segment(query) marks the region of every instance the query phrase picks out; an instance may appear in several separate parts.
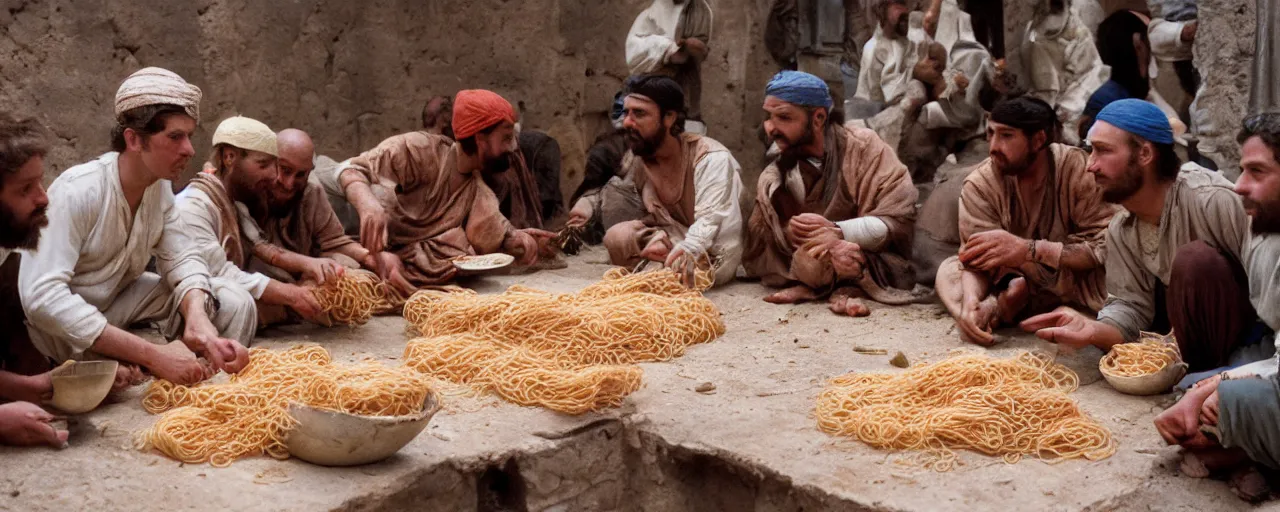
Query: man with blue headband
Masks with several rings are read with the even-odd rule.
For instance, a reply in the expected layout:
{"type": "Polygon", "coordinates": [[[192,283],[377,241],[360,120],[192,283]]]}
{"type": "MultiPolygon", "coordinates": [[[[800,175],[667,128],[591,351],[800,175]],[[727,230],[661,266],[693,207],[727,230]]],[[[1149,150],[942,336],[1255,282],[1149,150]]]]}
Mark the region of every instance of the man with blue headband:
{"type": "Polygon", "coordinates": [[[765,129],[781,156],[763,171],[757,189],[756,206],[748,223],[748,248],[743,262],[749,274],[760,277],[767,286],[786,288],[765,298],[771,303],[793,303],[831,295],[831,309],[838,314],[864,316],[870,312],[858,299],[862,291],[851,285],[868,277],[878,287],[911,288],[915,282],[910,262],[911,240],[915,222],[917,193],[908,173],[891,148],[870,130],[844,127],[829,120],[833,101],[822,79],[804,72],[782,71],[767,85],[765,105],[765,129]]]}
{"type": "Polygon", "coordinates": [[[1077,347],[1091,345],[1107,350],[1117,344],[1138,341],[1141,332],[1174,333],[1182,355],[1193,373],[1268,357],[1270,352],[1255,331],[1257,315],[1251,305],[1241,255],[1248,237],[1248,219],[1232,184],[1219,174],[1193,166],[1184,169],[1173,149],[1174,138],[1168,119],[1155,104],[1132,98],[1109,103],[1099,114],[1087,140],[1092,148],[1088,166],[1106,201],[1123,206],[1108,228],[1106,270],[1108,299],[1094,321],[1073,310],[1063,309],[1026,320],[1022,325],[1044,339],[1077,347]]]}

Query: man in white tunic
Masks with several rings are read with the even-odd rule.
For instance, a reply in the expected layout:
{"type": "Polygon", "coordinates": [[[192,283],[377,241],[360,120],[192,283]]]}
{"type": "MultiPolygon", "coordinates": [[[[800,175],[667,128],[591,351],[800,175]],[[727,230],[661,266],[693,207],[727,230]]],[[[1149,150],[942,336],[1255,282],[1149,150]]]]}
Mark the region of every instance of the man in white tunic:
{"type": "Polygon", "coordinates": [[[659,74],[670,77],[678,83],[685,92],[687,118],[684,127],[687,131],[698,134],[706,134],[706,128],[701,115],[700,104],[702,85],[700,66],[708,55],[713,22],[711,6],[705,0],[654,0],[652,4],[636,18],[626,38],[626,61],[631,75],[659,74]]]}
{"type": "MultiPolygon", "coordinates": [[[[215,172],[201,172],[175,199],[175,206],[195,250],[216,276],[239,286],[264,306],[286,306],[307,319],[319,319],[321,308],[310,291],[301,286],[279,282],[259,273],[242,271],[252,253],[252,246],[242,237],[240,216],[267,210],[266,195],[261,192],[270,189],[278,175],[277,161],[278,155],[276,134],[266,125],[253,119],[236,116],[223,121],[213,135],[215,172]]],[[[269,318],[281,319],[280,311],[273,310],[269,318]]],[[[328,277],[337,277],[335,264],[333,272],[328,277]]]]}
{"type": "Polygon", "coordinates": [[[1042,0],[1036,6],[1034,17],[1028,24],[1022,50],[1030,84],[1030,94],[1053,105],[1059,120],[1063,125],[1062,135],[1068,144],[1078,144],[1079,137],[1077,124],[1090,95],[1105,83],[1111,72],[1101,61],[1092,34],[1071,7],[1069,0],[1042,0]]]}
{"type": "Polygon", "coordinates": [[[647,215],[642,219],[619,223],[607,229],[603,242],[614,265],[633,266],[644,260],[651,260],[679,270],[690,268],[705,257],[716,264],[715,285],[731,282],[741,261],[743,248],[742,187],[740,165],[723,145],[707,137],[682,131],[684,97],[679,86],[670,78],[653,76],[639,79],[627,91],[624,124],[629,152],[624,158],[628,179],[633,180],[647,215]]]}
{"type": "Polygon", "coordinates": [[[45,355],[59,361],[102,356],[142,366],[158,377],[185,385],[208,379],[216,369],[237,373],[249,360],[241,341],[251,341],[257,321],[253,300],[242,288],[212,276],[207,265],[193,249],[173,203],[171,180],[180,176],[194,154],[190,139],[197,125],[200,90],[172,72],[158,68],[145,68],[128,77],[117,91],[115,107],[117,125],[113,132],[113,151],[64,172],[49,188],[49,229],[45,230],[36,252],[25,258],[19,276],[19,288],[33,344],[45,355]],[[181,339],[190,352],[157,345],[126,330],[132,324],[159,320],[166,339],[181,339]],[[155,256],[159,275],[144,271],[151,257],[155,256]],[[201,363],[194,355],[205,357],[211,367],[201,363]]]}

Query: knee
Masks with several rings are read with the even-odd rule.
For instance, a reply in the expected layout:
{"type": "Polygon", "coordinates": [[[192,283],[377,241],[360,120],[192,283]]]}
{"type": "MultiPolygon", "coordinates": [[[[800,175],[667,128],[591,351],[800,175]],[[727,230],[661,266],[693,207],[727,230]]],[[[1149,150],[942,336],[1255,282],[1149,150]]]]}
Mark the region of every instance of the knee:
{"type": "Polygon", "coordinates": [[[951,256],[941,262],[935,277],[935,288],[939,290],[950,289],[956,286],[959,282],[963,270],[959,261],[958,256],[951,256]]]}
{"type": "Polygon", "coordinates": [[[1234,275],[1230,261],[1217,249],[1202,240],[1198,240],[1182,246],[1176,251],[1171,270],[1171,282],[1183,282],[1190,283],[1197,282],[1218,281],[1223,279],[1232,280],[1234,275]]]}
{"type": "Polygon", "coordinates": [[[629,260],[638,256],[641,249],[638,245],[637,234],[643,227],[643,223],[639,221],[628,221],[614,225],[607,230],[603,239],[603,244],[608,251],[613,264],[618,265],[624,264],[629,260]]]}
{"type": "Polygon", "coordinates": [[[236,286],[223,286],[216,289],[216,297],[218,301],[218,307],[215,320],[221,330],[234,321],[251,318],[256,320],[257,314],[257,307],[255,299],[248,291],[236,286]]]}

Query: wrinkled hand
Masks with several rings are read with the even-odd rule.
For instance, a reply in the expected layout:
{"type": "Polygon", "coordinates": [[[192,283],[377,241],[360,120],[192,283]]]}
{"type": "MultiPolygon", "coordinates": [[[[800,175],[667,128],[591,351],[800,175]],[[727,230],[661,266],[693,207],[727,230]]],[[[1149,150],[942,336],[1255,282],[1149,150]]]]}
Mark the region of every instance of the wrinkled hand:
{"type": "Polygon", "coordinates": [[[121,362],[118,367],[115,380],[112,387],[113,392],[122,391],[145,381],[147,377],[138,366],[128,364],[121,362]]]}
{"type": "Polygon", "coordinates": [[[691,57],[696,59],[705,56],[708,50],[707,46],[701,39],[694,37],[683,39],[682,45],[682,49],[691,57]]]}
{"type": "Polygon", "coordinates": [[[556,234],[541,229],[527,228],[513,231],[504,244],[509,254],[518,258],[518,264],[522,266],[529,266],[537,263],[539,255],[549,244],[556,234]]]}
{"type": "Polygon", "coordinates": [[[788,234],[793,244],[797,247],[801,246],[810,241],[816,239],[842,238],[842,233],[835,223],[818,214],[807,213],[793,216],[788,223],[788,234]]]}
{"type": "Polygon", "coordinates": [[[388,238],[388,216],[384,208],[380,204],[372,203],[365,206],[365,211],[360,211],[360,240],[362,245],[371,252],[381,252],[385,249],[388,238]]]}
{"type": "Polygon", "coordinates": [[[569,213],[569,217],[566,223],[566,227],[577,228],[584,228],[594,213],[590,202],[585,199],[580,199],[571,210],[569,213]]]}
{"type": "Polygon", "coordinates": [[[43,403],[52,398],[52,383],[51,372],[44,373],[32,376],[20,376],[21,382],[11,388],[1,389],[0,397],[10,400],[37,403],[43,403]]]}
{"type": "Polygon", "coordinates": [[[1018,268],[1027,262],[1028,250],[1028,240],[1017,237],[1003,230],[994,230],[976,234],[970,237],[959,254],[960,261],[967,267],[985,271],[991,271],[1002,268],[1018,268]]]}
{"type": "Polygon", "coordinates": [[[215,372],[212,367],[193,356],[174,354],[170,351],[161,349],[162,354],[156,362],[147,368],[155,377],[181,385],[190,386],[201,382],[213,376],[215,372]]]}
{"type": "Polygon", "coordinates": [[[55,429],[50,423],[55,420],[54,416],[38,406],[29,402],[14,402],[0,405],[0,444],[16,446],[29,446],[46,445],[56,448],[61,448],[65,446],[69,435],[68,431],[55,429]]]}
{"type": "Polygon", "coordinates": [[[865,271],[866,259],[858,244],[850,242],[837,238],[833,238],[824,243],[810,249],[810,256],[816,260],[823,261],[829,259],[837,276],[842,279],[859,279],[865,271]]]}
{"type": "Polygon", "coordinates": [[[1069,307],[1061,307],[1053,312],[1035,316],[1021,322],[1021,328],[1028,332],[1033,332],[1041,339],[1075,348],[1080,348],[1092,345],[1093,338],[1095,333],[1093,326],[1094,320],[1069,307]]]}
{"type": "Polygon", "coordinates": [[[316,283],[318,285],[324,285],[328,280],[337,279],[343,276],[346,268],[334,260],[326,258],[308,258],[302,272],[302,280],[316,283]]]}
{"type": "Polygon", "coordinates": [[[970,85],[970,81],[968,77],[962,72],[957,72],[954,78],[958,91],[959,95],[963,96],[967,93],[967,89],[970,85]]]}
{"type": "Polygon", "coordinates": [[[286,295],[288,298],[288,306],[304,318],[314,322],[320,319],[324,313],[323,307],[319,303],[311,289],[297,285],[281,283],[286,287],[286,295]]]}
{"type": "Polygon", "coordinates": [[[189,322],[183,337],[184,344],[195,354],[204,358],[213,370],[206,378],[210,377],[218,371],[224,371],[229,374],[238,373],[248,362],[248,351],[237,341],[221,337],[215,328],[209,322],[203,322],[198,324],[189,322]]]}
{"type": "Polygon", "coordinates": [[[1215,389],[1215,392],[1209,396],[1201,407],[1199,419],[1202,424],[1213,426],[1217,426],[1219,419],[1219,394],[1215,389]]]}
{"type": "Polygon", "coordinates": [[[913,66],[912,77],[917,80],[926,84],[934,85],[942,81],[942,75],[936,63],[930,59],[921,59],[913,66]]]}
{"type": "Polygon", "coordinates": [[[963,341],[982,346],[990,346],[994,344],[994,336],[992,330],[992,325],[995,319],[995,308],[984,308],[981,301],[965,299],[960,314],[956,321],[963,341]]]}
{"type": "Polygon", "coordinates": [[[1187,391],[1178,403],[1159,414],[1154,420],[1155,427],[1165,442],[1170,445],[1179,445],[1191,447],[1208,447],[1214,444],[1199,431],[1201,423],[1201,414],[1203,407],[1211,396],[1215,395],[1217,391],[1217,381],[1209,384],[1195,387],[1187,391]]]}
{"type": "Polygon", "coordinates": [[[374,259],[376,264],[374,270],[383,281],[388,283],[403,297],[410,297],[417,289],[403,276],[403,264],[400,258],[394,254],[387,252],[375,253],[374,259]]]}

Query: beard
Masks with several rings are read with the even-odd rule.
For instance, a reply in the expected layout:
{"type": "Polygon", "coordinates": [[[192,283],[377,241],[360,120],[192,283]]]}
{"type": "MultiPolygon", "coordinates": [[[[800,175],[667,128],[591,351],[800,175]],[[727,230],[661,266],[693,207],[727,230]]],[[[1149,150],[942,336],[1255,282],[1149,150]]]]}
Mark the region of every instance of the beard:
{"type": "Polygon", "coordinates": [[[663,139],[663,135],[660,130],[652,136],[646,137],[637,130],[629,128],[625,130],[625,138],[627,146],[636,156],[643,157],[651,157],[657,152],[661,145],[663,139]]]}
{"type": "Polygon", "coordinates": [[[32,250],[37,249],[42,228],[48,225],[47,207],[33,211],[29,219],[25,221],[19,221],[16,214],[7,206],[0,204],[0,226],[5,227],[0,233],[0,247],[8,249],[27,249],[32,250]]]}
{"type": "Polygon", "coordinates": [[[908,36],[909,30],[909,14],[904,13],[904,14],[900,16],[894,27],[894,33],[898,36],[904,38],[908,36]]]}
{"type": "Polygon", "coordinates": [[[1025,154],[1021,160],[1013,160],[1000,153],[996,153],[991,155],[992,162],[1000,175],[1005,176],[1014,177],[1022,175],[1032,165],[1034,154],[1030,153],[1025,154]]]}
{"type": "Polygon", "coordinates": [[[1252,211],[1251,230],[1254,235],[1261,235],[1275,233],[1280,233],[1280,205],[1280,201],[1257,202],[1247,198],[1241,198],[1245,208],[1252,211]]]}
{"type": "Polygon", "coordinates": [[[1137,157],[1135,154],[1130,160],[1127,167],[1126,172],[1103,188],[1102,196],[1105,201],[1114,204],[1118,204],[1131,197],[1144,185],[1144,181],[1141,169],[1138,163],[1137,157]]]}
{"type": "Polygon", "coordinates": [[[269,213],[274,218],[282,218],[298,210],[305,188],[284,199],[277,199],[273,192],[267,192],[272,195],[269,202],[269,213]]]}
{"type": "Polygon", "coordinates": [[[802,134],[795,140],[788,139],[780,130],[770,134],[770,138],[774,142],[782,141],[787,146],[782,152],[783,156],[793,159],[797,159],[801,157],[801,149],[813,143],[815,138],[815,132],[811,122],[806,121],[802,134]]]}
{"type": "Polygon", "coordinates": [[[486,160],[483,165],[482,173],[490,175],[497,174],[507,171],[511,166],[511,160],[513,155],[509,152],[506,152],[493,159],[486,160]]]}

